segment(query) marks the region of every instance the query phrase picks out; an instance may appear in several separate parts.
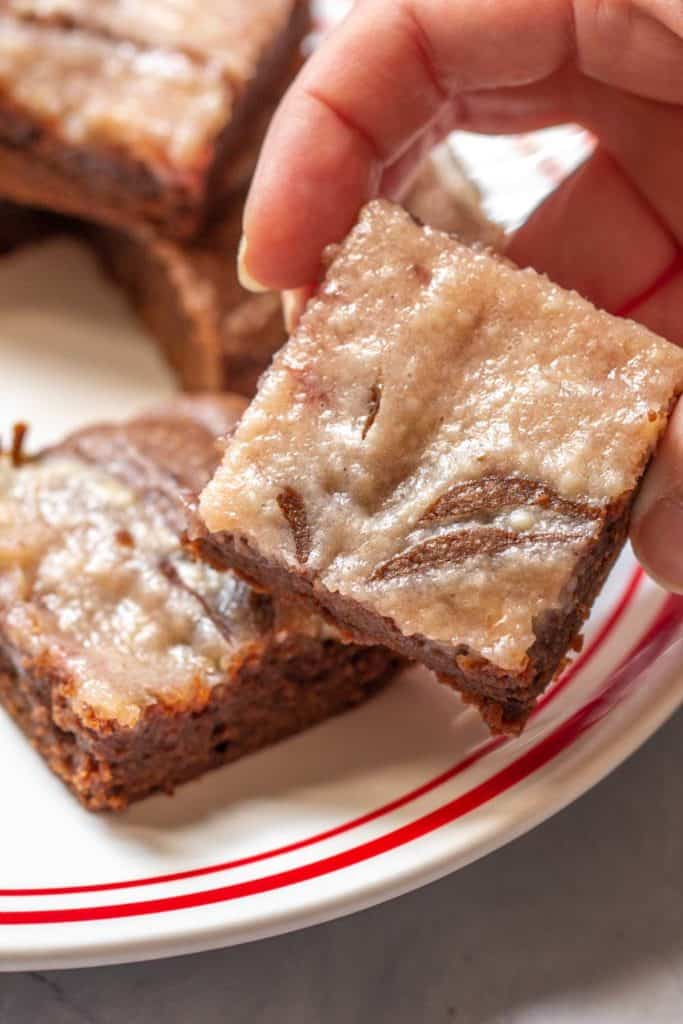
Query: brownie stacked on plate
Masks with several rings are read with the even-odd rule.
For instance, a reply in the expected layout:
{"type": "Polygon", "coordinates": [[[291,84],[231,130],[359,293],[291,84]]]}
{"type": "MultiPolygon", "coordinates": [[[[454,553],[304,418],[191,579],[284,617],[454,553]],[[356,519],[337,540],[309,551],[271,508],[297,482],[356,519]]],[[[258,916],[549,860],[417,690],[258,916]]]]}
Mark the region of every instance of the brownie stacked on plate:
{"type": "MultiPolygon", "coordinates": [[[[165,0],[133,4],[126,0],[10,0],[0,12],[0,197],[79,218],[79,230],[95,250],[105,271],[121,286],[173,368],[183,389],[193,391],[231,390],[251,396],[259,376],[285,338],[279,298],[271,294],[253,295],[242,290],[234,268],[246,192],[271,115],[302,61],[302,42],[310,25],[309,0],[165,0]]],[[[418,216],[445,229],[458,229],[464,237],[493,239],[496,230],[481,215],[478,198],[447,150],[427,164],[415,183],[407,204],[418,216]]],[[[17,240],[17,215],[0,210],[0,235],[17,240]]]]}
{"type": "MultiPolygon", "coordinates": [[[[217,460],[216,438],[233,427],[241,401],[223,397],[176,407],[120,427],[95,426],[21,465],[0,458],[0,699],[50,764],[89,809],[118,808],[157,789],[165,789],[366,699],[388,676],[397,659],[383,651],[346,644],[320,618],[277,605],[234,577],[195,565],[182,549],[183,489],[200,489],[217,460]]],[[[237,284],[235,265],[244,197],[271,114],[301,62],[301,44],[309,26],[308,4],[302,0],[165,0],[132,4],[125,0],[10,0],[0,14],[0,239],[5,250],[56,231],[75,231],[88,242],[131,297],[187,390],[252,392],[258,375],[285,338],[278,297],[248,295],[237,284]]]]}
{"type": "MultiPolygon", "coordinates": [[[[169,0],[132,4],[127,0],[8,0],[0,15],[0,197],[70,216],[144,318],[187,390],[225,393],[184,400],[125,424],[92,426],[23,462],[19,442],[0,462],[0,699],[46,759],[87,807],[117,809],[359,703],[386,681],[406,657],[424,663],[475,705],[493,732],[518,733],[563,662],[625,538],[636,490],[683,384],[683,353],[634,324],[611,317],[531,271],[520,271],[493,252],[499,235],[481,215],[446,147],[424,167],[405,203],[428,227],[382,199],[367,206],[351,234],[325,256],[326,272],[294,335],[286,344],[277,296],[245,294],[234,269],[245,191],[272,111],[298,64],[308,5],[296,0],[169,0]],[[251,396],[275,352],[248,410],[229,390],[251,396]]],[[[6,246],[54,225],[8,207],[6,246]]]]}

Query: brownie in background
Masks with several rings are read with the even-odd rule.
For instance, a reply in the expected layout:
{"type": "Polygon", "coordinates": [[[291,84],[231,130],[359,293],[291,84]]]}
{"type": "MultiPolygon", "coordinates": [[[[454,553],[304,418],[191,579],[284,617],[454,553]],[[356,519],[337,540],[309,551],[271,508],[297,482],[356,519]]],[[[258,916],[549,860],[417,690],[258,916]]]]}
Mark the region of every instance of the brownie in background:
{"type": "Polygon", "coordinates": [[[59,445],[17,467],[7,455],[0,464],[0,700],[48,764],[87,808],[119,810],[157,790],[171,792],[177,785],[363,702],[390,678],[399,662],[382,648],[345,644],[336,629],[288,601],[283,604],[253,589],[230,572],[217,572],[194,561],[182,547],[188,501],[208,479],[220,456],[214,439],[232,428],[244,405],[238,397],[186,399],[121,425],[101,425],[79,431],[59,445]]]}

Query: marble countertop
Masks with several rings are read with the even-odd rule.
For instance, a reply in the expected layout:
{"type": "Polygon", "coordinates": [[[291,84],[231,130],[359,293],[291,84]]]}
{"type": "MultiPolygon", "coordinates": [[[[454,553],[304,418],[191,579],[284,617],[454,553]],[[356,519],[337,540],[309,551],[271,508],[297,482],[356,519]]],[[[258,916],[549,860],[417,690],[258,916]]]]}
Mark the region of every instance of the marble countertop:
{"type": "Polygon", "coordinates": [[[635,756],[588,795],[532,833],[474,865],[424,889],[374,909],[323,926],[242,947],[154,963],[88,970],[0,975],[0,1024],[215,1024],[378,1024],[613,1024],[675,1024],[683,1019],[683,715],[682,711],[635,756]]]}

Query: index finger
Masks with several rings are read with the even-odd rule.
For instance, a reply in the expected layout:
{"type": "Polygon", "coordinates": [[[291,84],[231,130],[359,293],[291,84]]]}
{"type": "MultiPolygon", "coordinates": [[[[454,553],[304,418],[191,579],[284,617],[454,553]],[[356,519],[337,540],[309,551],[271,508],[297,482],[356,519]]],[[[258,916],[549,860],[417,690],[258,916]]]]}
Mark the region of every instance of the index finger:
{"type": "Polygon", "coordinates": [[[511,85],[547,74],[564,55],[568,37],[566,0],[507,0],[503,5],[485,0],[462,0],[456,4],[445,0],[367,0],[357,4],[345,22],[329,36],[303,69],[276,114],[265,143],[245,211],[246,263],[249,274],[263,284],[280,289],[297,287],[316,279],[322,247],[343,237],[351,227],[362,204],[377,193],[383,169],[395,161],[461,91],[490,83],[511,85]],[[521,32],[526,45],[507,48],[507,66],[501,67],[501,35],[515,37],[521,32]]]}
{"type": "MultiPolygon", "coordinates": [[[[383,172],[413,146],[449,106],[458,122],[471,128],[467,96],[540,83],[568,63],[602,81],[670,101],[683,95],[683,66],[677,18],[683,35],[683,12],[674,18],[669,5],[659,0],[606,4],[597,0],[439,0],[362,0],[307,64],[285,98],[268,133],[245,213],[244,267],[251,278],[271,288],[294,288],[316,280],[323,246],[341,239],[354,223],[359,207],[378,192],[383,172]]],[[[551,122],[553,110],[544,113],[551,122]]]]}

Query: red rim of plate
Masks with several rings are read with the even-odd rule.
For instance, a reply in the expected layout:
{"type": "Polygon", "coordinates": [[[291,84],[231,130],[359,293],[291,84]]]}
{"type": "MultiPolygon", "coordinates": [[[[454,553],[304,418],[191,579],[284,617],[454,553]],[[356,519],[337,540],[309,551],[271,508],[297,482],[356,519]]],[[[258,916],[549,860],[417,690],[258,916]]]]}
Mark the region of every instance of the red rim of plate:
{"type": "MultiPolygon", "coordinates": [[[[243,867],[297,851],[338,836],[368,823],[404,806],[442,785],[481,760],[506,742],[506,737],[496,736],[484,741],[471,754],[419,786],[370,811],[324,831],[288,844],[233,860],[172,873],[119,881],[73,886],[0,889],[0,898],[70,895],[112,891],[180,881],[243,867]]],[[[643,570],[636,568],[632,574],[619,599],[592,641],[550,690],[540,699],[532,717],[550,704],[564,690],[599,651],[629,606],[643,578],[643,570]]]]}
{"type": "MultiPolygon", "coordinates": [[[[440,807],[379,837],[344,851],[301,866],[258,878],[205,891],[120,904],[46,910],[0,912],[0,925],[67,923],[139,916],[209,905],[272,891],[326,875],[378,856],[428,834],[470,813],[529,776],[556,757],[608,714],[638,679],[643,669],[654,661],[673,630],[683,622],[683,598],[671,596],[666,599],[654,622],[629,653],[609,675],[601,690],[528,751],[486,780],[440,807]],[[633,657],[647,652],[646,663],[633,657]]],[[[262,860],[316,843],[378,817],[437,787],[505,742],[501,737],[485,743],[470,756],[415,790],[370,813],[327,832],[285,847],[233,862],[153,878],[82,887],[6,891],[1,895],[59,895],[112,890],[195,877],[262,860]]],[[[569,685],[579,670],[595,655],[632,601],[643,573],[636,570],[612,612],[589,647],[545,698],[544,706],[569,685]]]]}

